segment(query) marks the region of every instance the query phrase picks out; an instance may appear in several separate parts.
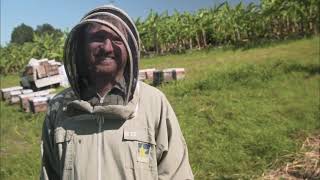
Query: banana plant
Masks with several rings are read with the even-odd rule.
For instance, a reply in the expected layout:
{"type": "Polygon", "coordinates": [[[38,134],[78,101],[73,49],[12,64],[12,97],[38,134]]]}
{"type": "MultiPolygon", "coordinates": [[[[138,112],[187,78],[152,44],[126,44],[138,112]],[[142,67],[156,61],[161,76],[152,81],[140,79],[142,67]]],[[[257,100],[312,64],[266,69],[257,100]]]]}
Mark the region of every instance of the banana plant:
{"type": "MultiPolygon", "coordinates": [[[[152,52],[159,54],[170,52],[181,52],[186,49],[193,49],[196,47],[199,49],[210,46],[219,46],[232,45],[243,46],[245,43],[258,42],[262,40],[279,40],[291,37],[296,37],[317,34],[319,33],[320,11],[320,0],[310,0],[306,1],[296,0],[285,1],[281,0],[260,0],[259,6],[253,3],[245,4],[241,2],[231,6],[227,1],[210,8],[203,8],[193,12],[180,12],[176,10],[170,15],[167,11],[160,13],[151,10],[145,19],[138,18],[135,22],[140,34],[142,54],[152,52]]],[[[68,32],[64,32],[64,36],[58,38],[48,34],[39,35],[35,34],[32,42],[21,45],[12,43],[0,47],[1,51],[0,60],[0,70],[1,74],[5,74],[19,71],[23,68],[30,58],[47,58],[51,59],[62,60],[63,46],[68,32]]]]}

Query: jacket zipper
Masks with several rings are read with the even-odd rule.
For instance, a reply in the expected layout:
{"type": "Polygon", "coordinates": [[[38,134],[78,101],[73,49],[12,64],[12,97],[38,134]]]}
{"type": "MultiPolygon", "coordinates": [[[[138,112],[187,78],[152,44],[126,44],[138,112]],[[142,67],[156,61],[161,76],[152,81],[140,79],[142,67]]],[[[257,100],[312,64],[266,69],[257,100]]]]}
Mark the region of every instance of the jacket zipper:
{"type": "Polygon", "coordinates": [[[101,157],[102,151],[101,147],[102,141],[101,135],[102,137],[102,125],[104,122],[104,117],[100,115],[98,115],[97,118],[98,126],[97,143],[97,168],[98,166],[97,170],[98,180],[101,180],[101,157]]]}
{"type": "MultiPolygon", "coordinates": [[[[102,125],[104,122],[104,117],[102,115],[98,115],[97,117],[98,127],[97,142],[98,140],[97,145],[97,159],[98,157],[97,162],[98,163],[97,166],[98,167],[97,170],[98,180],[101,180],[101,157],[102,149],[101,151],[102,146],[101,148],[102,140],[101,136],[102,129],[102,125]]],[[[98,93],[99,99],[100,104],[102,104],[104,100],[105,96],[101,97],[100,97],[98,93]]]]}

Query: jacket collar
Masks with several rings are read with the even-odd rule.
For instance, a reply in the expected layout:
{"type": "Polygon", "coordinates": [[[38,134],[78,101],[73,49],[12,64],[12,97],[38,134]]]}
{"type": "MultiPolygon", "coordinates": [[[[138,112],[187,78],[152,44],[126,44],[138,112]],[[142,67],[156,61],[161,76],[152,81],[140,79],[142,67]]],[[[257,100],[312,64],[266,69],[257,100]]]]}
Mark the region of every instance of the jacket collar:
{"type": "Polygon", "coordinates": [[[81,100],[75,100],[68,104],[67,107],[66,111],[68,116],[74,116],[84,114],[90,114],[99,116],[103,116],[106,119],[115,119],[126,120],[134,118],[136,116],[139,106],[138,108],[139,96],[139,83],[137,83],[136,89],[134,92],[133,98],[129,101],[127,105],[113,105],[99,106],[101,105],[96,106],[92,106],[89,102],[81,100]]]}

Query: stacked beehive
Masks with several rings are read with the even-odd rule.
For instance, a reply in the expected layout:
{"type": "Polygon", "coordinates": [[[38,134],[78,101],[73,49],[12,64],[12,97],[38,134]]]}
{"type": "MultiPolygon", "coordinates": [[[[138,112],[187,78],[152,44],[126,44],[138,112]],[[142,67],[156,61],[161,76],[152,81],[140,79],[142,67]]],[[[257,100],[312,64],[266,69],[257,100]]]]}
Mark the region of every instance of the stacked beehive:
{"type": "Polygon", "coordinates": [[[8,100],[10,104],[15,104],[19,102],[19,96],[21,95],[25,95],[29,94],[33,92],[33,90],[29,89],[21,89],[23,90],[11,91],[9,94],[9,98],[8,100]]]}
{"type": "Polygon", "coordinates": [[[39,60],[32,58],[27,65],[23,74],[23,76],[25,76],[31,81],[35,81],[35,80],[51,76],[58,75],[59,73],[58,69],[61,64],[60,62],[57,62],[54,60],[43,59],[39,60]]]}
{"type": "Polygon", "coordinates": [[[165,82],[169,82],[171,81],[184,79],[185,75],[185,69],[183,68],[169,68],[161,70],[157,70],[154,68],[150,68],[152,69],[143,69],[139,71],[139,80],[153,82],[153,85],[158,85],[165,82]]]}
{"type": "MultiPolygon", "coordinates": [[[[54,92],[54,89],[47,89],[49,90],[38,91],[33,93],[21,95],[19,95],[20,106],[22,110],[26,112],[30,112],[31,111],[35,113],[38,112],[42,112],[43,108],[39,108],[36,106],[43,106],[43,105],[40,104],[47,104],[50,99],[55,95],[49,93],[54,92]],[[43,98],[38,98],[41,97],[43,98]],[[42,103],[41,101],[42,99],[42,103]]],[[[46,105],[45,105],[46,108],[48,106],[46,105]]],[[[47,109],[43,110],[46,111],[46,110],[47,109]]]]}
{"type": "Polygon", "coordinates": [[[48,96],[41,96],[33,97],[29,99],[30,109],[33,113],[43,112],[47,111],[49,101],[51,100],[54,95],[50,95],[48,96]]]}
{"type": "Polygon", "coordinates": [[[59,68],[62,64],[61,63],[54,60],[43,59],[39,60],[32,58],[29,62],[25,69],[25,70],[21,79],[21,83],[23,87],[27,88],[31,88],[34,90],[36,90],[40,88],[52,86],[57,86],[63,81],[64,77],[59,72],[59,68]]]}
{"type": "Polygon", "coordinates": [[[153,76],[153,84],[155,85],[159,85],[159,84],[168,82],[176,80],[181,80],[185,78],[185,69],[183,68],[167,68],[169,69],[158,70],[154,71],[153,76]]]}
{"type": "Polygon", "coordinates": [[[0,99],[5,101],[10,104],[16,104],[20,102],[20,106],[23,111],[27,112],[31,112],[35,113],[45,111],[47,110],[47,105],[49,101],[55,94],[51,94],[54,90],[48,88],[59,86],[60,84],[64,87],[68,87],[69,85],[64,68],[64,67],[61,63],[54,60],[43,59],[39,60],[32,58],[26,66],[22,76],[20,82],[22,86],[18,86],[7,88],[0,89],[0,99]]]}
{"type": "Polygon", "coordinates": [[[1,98],[3,100],[10,104],[15,104],[20,103],[20,106],[23,111],[28,112],[38,113],[39,112],[43,112],[47,110],[47,105],[49,101],[56,94],[49,94],[55,91],[54,89],[49,89],[41,91],[33,92],[33,90],[29,89],[24,89],[20,86],[14,86],[16,87],[5,88],[0,90],[1,98]]]}
{"type": "Polygon", "coordinates": [[[1,97],[1,100],[8,100],[10,97],[10,92],[15,91],[19,91],[23,89],[23,87],[19,86],[13,86],[15,87],[5,88],[1,89],[0,93],[1,97]]]}

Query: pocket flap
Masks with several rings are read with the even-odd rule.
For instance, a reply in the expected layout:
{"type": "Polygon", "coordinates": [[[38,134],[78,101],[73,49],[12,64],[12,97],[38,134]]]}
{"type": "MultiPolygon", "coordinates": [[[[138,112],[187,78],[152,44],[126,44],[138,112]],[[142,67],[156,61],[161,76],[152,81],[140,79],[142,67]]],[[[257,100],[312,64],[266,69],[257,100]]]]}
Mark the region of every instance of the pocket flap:
{"type": "Polygon", "coordinates": [[[124,140],[139,141],[156,145],[156,143],[153,134],[151,130],[147,128],[125,127],[124,129],[123,138],[124,140]]]}
{"type": "Polygon", "coordinates": [[[55,129],[54,132],[55,143],[58,143],[67,142],[71,140],[73,135],[73,131],[63,129],[62,127],[59,127],[55,129]]]}

